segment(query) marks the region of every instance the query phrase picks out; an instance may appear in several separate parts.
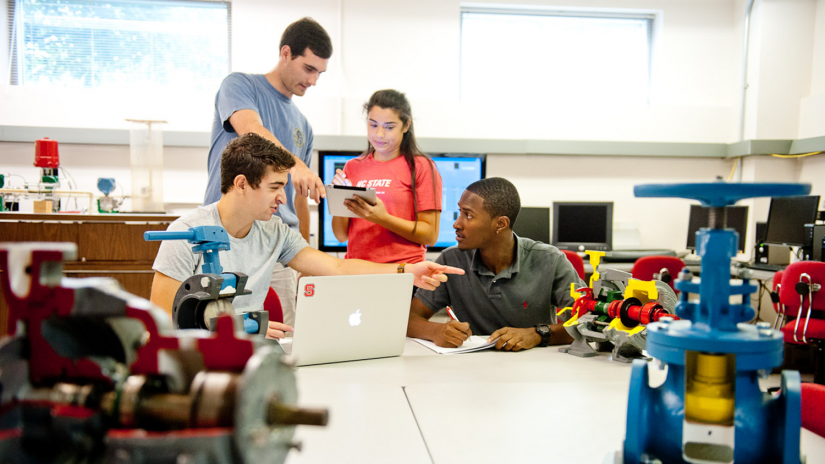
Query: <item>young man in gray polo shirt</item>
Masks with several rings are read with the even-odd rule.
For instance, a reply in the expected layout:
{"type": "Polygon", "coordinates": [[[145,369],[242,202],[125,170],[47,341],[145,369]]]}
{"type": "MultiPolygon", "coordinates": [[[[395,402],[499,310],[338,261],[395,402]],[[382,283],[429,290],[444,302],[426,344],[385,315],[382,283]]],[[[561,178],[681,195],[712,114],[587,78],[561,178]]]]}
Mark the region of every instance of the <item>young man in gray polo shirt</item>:
{"type": "Polygon", "coordinates": [[[572,343],[572,339],[556,319],[555,308],[572,306],[574,300],[570,295],[571,282],[578,287],[585,285],[563,253],[553,246],[516,236],[511,229],[521,208],[518,193],[512,183],[502,178],[488,178],[471,184],[463,193],[458,203],[461,214],[454,224],[458,246],[447,249],[436,259],[437,263],[464,269],[465,275],[453,277],[434,291],[417,292],[412,302],[407,336],[426,339],[444,347],[458,347],[472,334],[491,334],[490,340],[497,338],[496,349],[519,351],[539,345],[543,346],[572,343]],[[457,319],[443,324],[428,321],[435,312],[450,305],[457,319]]]}
{"type": "MultiPolygon", "coordinates": [[[[229,234],[231,245],[229,250],[219,252],[221,264],[228,271],[240,272],[248,275],[247,289],[251,290],[251,295],[237,297],[232,304],[237,313],[261,309],[269,287],[271,270],[278,262],[309,275],[411,273],[415,275],[415,285],[421,288],[434,289],[447,279],[446,273],[464,273],[459,269],[454,269],[428,261],[412,264],[378,264],[361,260],[344,260],[335,258],[310,247],[300,234],[286,225],[275,213],[287,200],[284,190],[290,170],[295,164],[292,154],[256,133],[247,133],[230,141],[222,153],[221,162],[221,196],[218,202],[200,208],[174,221],[167,230],[178,231],[201,225],[222,226],[229,234]]],[[[162,242],[153,267],[155,271],[150,300],[171,314],[175,295],[182,282],[193,275],[202,272],[202,255],[194,255],[188,243],[178,240],[162,242]]],[[[281,339],[293,327],[277,322],[271,322],[266,336],[281,339]]]]}

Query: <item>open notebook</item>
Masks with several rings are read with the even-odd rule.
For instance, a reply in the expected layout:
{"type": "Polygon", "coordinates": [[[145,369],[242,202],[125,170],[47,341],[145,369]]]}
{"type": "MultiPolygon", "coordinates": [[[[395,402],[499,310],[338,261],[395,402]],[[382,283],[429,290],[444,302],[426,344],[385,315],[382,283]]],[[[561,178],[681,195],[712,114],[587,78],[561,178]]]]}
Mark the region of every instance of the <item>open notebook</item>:
{"type": "Polygon", "coordinates": [[[454,354],[465,353],[483,350],[494,347],[498,339],[496,339],[490,342],[487,342],[487,336],[481,336],[473,335],[459,347],[453,348],[440,347],[436,345],[431,341],[417,338],[413,338],[413,340],[426,347],[440,354],[454,354]]]}

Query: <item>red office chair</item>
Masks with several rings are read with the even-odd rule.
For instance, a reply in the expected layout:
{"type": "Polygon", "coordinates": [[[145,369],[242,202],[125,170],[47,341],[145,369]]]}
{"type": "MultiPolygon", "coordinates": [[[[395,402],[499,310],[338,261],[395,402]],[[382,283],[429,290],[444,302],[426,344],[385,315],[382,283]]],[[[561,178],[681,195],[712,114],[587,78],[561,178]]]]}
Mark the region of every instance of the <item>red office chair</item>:
{"type": "Polygon", "coordinates": [[[779,302],[779,292],[781,288],[781,281],[785,271],[777,271],[772,280],[772,291],[770,295],[776,314],[775,322],[773,326],[774,330],[781,330],[785,323],[785,320],[788,315],[786,307],[779,302]]]}
{"type": "Polygon", "coordinates": [[[802,427],[807,429],[825,438],[825,386],[811,383],[802,383],[801,390],[802,427]]]}
{"type": "Polygon", "coordinates": [[[284,319],[283,314],[283,309],[279,298],[276,292],[270,287],[267,295],[264,302],[263,307],[269,314],[269,321],[281,322],[282,323],[284,319]]]}
{"type": "Polygon", "coordinates": [[[655,279],[660,280],[668,284],[675,290],[674,283],[678,275],[685,266],[684,262],[680,259],[676,257],[666,256],[646,256],[635,261],[631,271],[632,277],[640,280],[647,281],[655,279]]]}
{"type": "Polygon", "coordinates": [[[571,263],[581,279],[585,281],[585,271],[583,259],[579,256],[576,252],[568,250],[561,250],[565,255],[570,263],[571,263]]]}
{"type": "Polygon", "coordinates": [[[816,357],[814,377],[814,383],[825,384],[825,356],[822,351],[825,346],[825,319],[813,317],[815,311],[821,312],[825,310],[825,291],[822,291],[822,285],[825,281],[825,262],[804,261],[791,264],[784,271],[779,292],[779,304],[784,305],[786,314],[796,313],[797,318],[785,324],[782,329],[786,343],[801,345],[811,345],[816,347],[816,357]]]}

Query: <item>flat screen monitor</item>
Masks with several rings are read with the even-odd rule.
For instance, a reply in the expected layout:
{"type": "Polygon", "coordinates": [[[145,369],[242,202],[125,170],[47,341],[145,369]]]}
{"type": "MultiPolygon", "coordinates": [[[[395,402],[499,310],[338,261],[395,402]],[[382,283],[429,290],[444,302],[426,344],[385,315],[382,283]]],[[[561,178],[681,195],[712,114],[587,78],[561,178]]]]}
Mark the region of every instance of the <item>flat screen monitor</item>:
{"type": "Polygon", "coordinates": [[[561,250],[582,251],[588,250],[605,251],[611,251],[612,244],[613,202],[554,202],[553,207],[552,236],[552,244],[561,250]]]}
{"type": "MultiPolygon", "coordinates": [[[[741,253],[745,251],[744,249],[746,240],[748,213],[749,208],[746,206],[732,206],[726,208],[726,228],[734,229],[738,234],[737,251],[741,253]]],[[[709,209],[700,205],[692,204],[690,211],[686,249],[695,250],[696,234],[699,229],[708,227],[709,223],[709,209]]]]}
{"type": "Polygon", "coordinates": [[[519,212],[513,230],[519,237],[524,237],[545,243],[550,243],[550,208],[546,207],[522,207],[519,212]]]}
{"type": "MultiPolygon", "coordinates": [[[[440,221],[439,235],[436,244],[428,248],[428,251],[440,251],[448,247],[456,245],[455,232],[452,226],[459,214],[458,201],[461,195],[468,185],[485,177],[486,169],[486,154],[440,154],[431,156],[442,178],[442,209],[440,221]]],[[[320,250],[331,252],[346,252],[346,242],[340,244],[332,232],[332,219],[327,210],[326,204],[323,200],[318,208],[319,216],[319,222],[318,241],[320,250]]],[[[320,151],[319,156],[319,175],[325,184],[330,184],[337,168],[342,170],[347,161],[361,155],[359,152],[330,152],[320,151]]]]}
{"type": "Polygon", "coordinates": [[[804,242],[805,224],[811,224],[815,223],[820,200],[820,196],[798,196],[796,197],[779,197],[771,199],[768,217],[765,243],[773,245],[802,246],[804,242]]]}

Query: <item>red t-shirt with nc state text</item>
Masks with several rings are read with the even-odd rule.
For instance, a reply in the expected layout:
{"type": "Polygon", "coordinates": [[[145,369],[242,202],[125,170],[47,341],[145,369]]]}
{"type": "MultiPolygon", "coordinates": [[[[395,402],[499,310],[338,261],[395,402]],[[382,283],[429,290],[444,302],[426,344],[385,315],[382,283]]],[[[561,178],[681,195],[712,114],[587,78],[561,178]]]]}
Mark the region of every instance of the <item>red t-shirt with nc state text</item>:
{"type": "MultiPolygon", "coordinates": [[[[389,214],[406,220],[415,221],[410,167],[402,155],[385,162],[378,161],[370,154],[348,161],[343,170],[353,186],[375,188],[377,196],[382,200],[389,214]]],[[[347,259],[363,259],[380,263],[415,263],[425,260],[426,246],[408,240],[381,226],[360,218],[349,218],[347,259]]],[[[442,181],[435,165],[427,157],[414,156],[416,171],[416,187],[418,211],[442,210],[442,181]]]]}

